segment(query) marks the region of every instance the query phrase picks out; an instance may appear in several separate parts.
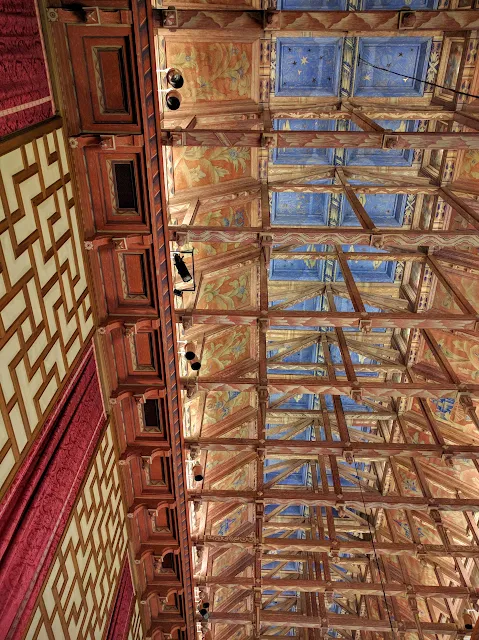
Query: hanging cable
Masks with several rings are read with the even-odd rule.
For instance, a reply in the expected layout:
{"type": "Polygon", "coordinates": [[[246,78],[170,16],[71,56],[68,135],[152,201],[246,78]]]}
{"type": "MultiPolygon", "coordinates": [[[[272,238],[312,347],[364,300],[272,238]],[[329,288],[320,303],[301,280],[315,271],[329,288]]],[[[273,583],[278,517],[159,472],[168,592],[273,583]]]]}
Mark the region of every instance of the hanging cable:
{"type": "MultiPolygon", "coordinates": [[[[396,637],[396,633],[393,627],[391,612],[390,611],[381,571],[372,528],[369,519],[367,519],[368,526],[372,544],[374,557],[377,567],[385,604],[387,612],[388,620],[390,625],[393,638],[396,637]]],[[[363,490],[360,477],[358,472],[358,468],[354,453],[351,452],[351,454],[356,472],[356,475],[358,479],[358,483],[365,514],[367,514],[363,490]]]]}
{"type": "Polygon", "coordinates": [[[462,95],[468,97],[479,99],[479,95],[469,93],[447,87],[447,86],[432,82],[413,76],[409,76],[405,74],[397,72],[391,70],[374,64],[358,55],[358,60],[376,69],[381,70],[394,75],[413,80],[435,87],[447,90],[452,92],[456,94],[462,95]]]}

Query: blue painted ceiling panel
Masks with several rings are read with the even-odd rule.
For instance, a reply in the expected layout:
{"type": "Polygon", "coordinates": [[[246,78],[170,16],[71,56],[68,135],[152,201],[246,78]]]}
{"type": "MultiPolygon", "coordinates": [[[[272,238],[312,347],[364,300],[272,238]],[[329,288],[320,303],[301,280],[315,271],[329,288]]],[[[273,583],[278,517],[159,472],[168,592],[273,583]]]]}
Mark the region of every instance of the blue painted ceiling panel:
{"type": "Polygon", "coordinates": [[[346,10],[346,0],[281,0],[278,4],[278,9],[289,10],[310,10],[315,11],[326,10],[330,11],[337,10],[346,10]]]}
{"type": "Polygon", "coordinates": [[[283,193],[273,193],[272,203],[271,220],[273,225],[309,226],[316,225],[323,226],[327,224],[330,196],[328,193],[283,193]]]}
{"type": "MultiPolygon", "coordinates": [[[[371,149],[351,148],[346,150],[345,157],[345,164],[355,166],[360,165],[373,166],[411,166],[414,155],[414,150],[410,149],[392,149],[388,150],[378,149],[371,149]]],[[[392,120],[378,120],[377,123],[385,129],[396,131],[403,131],[412,132],[417,130],[418,122],[412,120],[408,121],[392,120]]],[[[354,123],[351,123],[350,130],[354,131],[361,130],[354,123]]]]}
{"type": "MultiPolygon", "coordinates": [[[[372,220],[377,226],[395,227],[402,226],[407,198],[406,194],[367,194],[364,199],[363,206],[372,220]]],[[[347,198],[342,198],[341,215],[340,220],[342,225],[349,226],[361,226],[347,198]]]]}
{"type": "Polygon", "coordinates": [[[401,0],[363,0],[363,10],[398,10],[406,7],[409,9],[421,10],[436,9],[438,4],[438,0],[407,0],[409,1],[401,0]]]}
{"type": "MultiPolygon", "coordinates": [[[[332,164],[334,155],[334,150],[330,148],[281,148],[273,150],[273,164],[312,164],[327,165],[332,164]]],[[[321,131],[334,130],[336,121],[305,119],[278,119],[273,122],[274,129],[279,130],[321,131]]]]}
{"type": "Polygon", "coordinates": [[[342,54],[342,38],[277,38],[277,67],[275,93],[278,96],[337,96],[339,91],[342,54]]]}
{"type": "Polygon", "coordinates": [[[363,59],[359,61],[356,76],[354,90],[354,95],[364,97],[386,96],[393,97],[421,97],[424,92],[424,83],[372,67],[364,61],[386,68],[390,71],[407,76],[423,79],[426,74],[431,44],[431,39],[427,38],[406,37],[404,38],[359,38],[359,56],[363,59]]]}

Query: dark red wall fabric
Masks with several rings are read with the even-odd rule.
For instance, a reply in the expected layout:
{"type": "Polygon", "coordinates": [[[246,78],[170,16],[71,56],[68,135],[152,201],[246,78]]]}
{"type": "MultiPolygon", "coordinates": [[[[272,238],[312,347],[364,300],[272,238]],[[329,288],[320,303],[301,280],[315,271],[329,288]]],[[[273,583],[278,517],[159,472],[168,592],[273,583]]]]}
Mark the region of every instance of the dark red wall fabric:
{"type": "Polygon", "coordinates": [[[106,640],[126,640],[129,632],[135,597],[128,558],[126,558],[124,564],[118,589],[111,617],[106,640]]]}
{"type": "Polygon", "coordinates": [[[56,549],[64,531],[86,472],[106,423],[93,350],[91,346],[72,375],[64,391],[24,461],[0,506],[0,638],[7,640],[21,637],[26,628],[36,600],[50,568],[56,549]]]}
{"type": "Polygon", "coordinates": [[[54,115],[51,95],[39,24],[37,17],[35,0],[0,0],[0,137],[40,122],[54,115]]]}

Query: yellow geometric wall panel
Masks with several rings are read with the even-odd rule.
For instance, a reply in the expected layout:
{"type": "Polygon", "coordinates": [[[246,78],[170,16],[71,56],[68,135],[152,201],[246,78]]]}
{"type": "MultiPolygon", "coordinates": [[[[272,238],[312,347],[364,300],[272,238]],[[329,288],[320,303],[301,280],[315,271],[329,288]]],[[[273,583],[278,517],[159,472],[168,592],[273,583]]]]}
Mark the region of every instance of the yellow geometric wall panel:
{"type": "Polygon", "coordinates": [[[128,640],[142,640],[144,636],[143,635],[143,630],[141,624],[141,619],[138,602],[135,598],[135,603],[134,607],[128,636],[128,640]]]}
{"type": "Polygon", "coordinates": [[[48,122],[16,139],[0,144],[0,362],[0,491],[5,489],[23,455],[39,429],[93,328],[93,319],[84,266],[63,130],[60,118],[48,122]]]}
{"type": "MultiPolygon", "coordinates": [[[[109,425],[102,440],[98,451],[76,503],[64,536],[53,561],[52,568],[39,597],[25,640],[89,640],[103,637],[109,622],[109,616],[126,552],[127,538],[124,507],[121,501],[120,484],[112,438],[112,426],[109,425]]],[[[132,630],[129,637],[133,640],[141,638],[141,626],[137,625],[132,630]]]]}

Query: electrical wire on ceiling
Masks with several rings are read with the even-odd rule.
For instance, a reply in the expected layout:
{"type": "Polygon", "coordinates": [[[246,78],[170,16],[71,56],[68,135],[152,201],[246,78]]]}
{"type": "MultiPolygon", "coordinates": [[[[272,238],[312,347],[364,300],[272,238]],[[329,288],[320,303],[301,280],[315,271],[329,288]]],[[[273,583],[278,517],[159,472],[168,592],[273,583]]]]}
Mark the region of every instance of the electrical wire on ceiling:
{"type": "Polygon", "coordinates": [[[407,79],[413,80],[435,87],[447,90],[453,93],[464,96],[479,99],[479,95],[469,93],[447,87],[447,86],[432,82],[423,79],[397,72],[391,70],[381,66],[374,64],[358,55],[358,60],[376,69],[407,79]]]}

